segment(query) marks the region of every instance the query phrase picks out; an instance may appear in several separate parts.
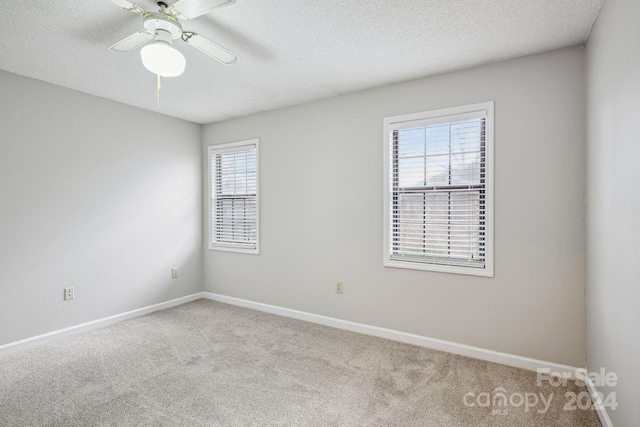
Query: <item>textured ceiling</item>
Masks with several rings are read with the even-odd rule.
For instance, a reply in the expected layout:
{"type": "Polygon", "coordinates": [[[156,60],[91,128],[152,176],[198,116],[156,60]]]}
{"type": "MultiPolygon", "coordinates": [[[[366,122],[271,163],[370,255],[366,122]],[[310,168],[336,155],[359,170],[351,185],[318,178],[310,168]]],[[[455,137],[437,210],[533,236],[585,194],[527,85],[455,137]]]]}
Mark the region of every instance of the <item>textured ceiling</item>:
{"type": "MultiPolygon", "coordinates": [[[[207,123],[373,87],[469,67],[476,65],[584,43],[603,0],[317,0],[237,0],[236,4],[182,24],[184,28],[206,36],[240,55],[239,63],[229,67],[222,65],[182,42],[175,45],[187,58],[187,68],[181,77],[163,79],[160,112],[199,123],[207,123]]],[[[155,76],[144,69],[138,50],[128,55],[109,52],[106,47],[142,28],[142,18],[105,0],[2,0],[0,4],[4,30],[0,42],[0,69],[147,109],[156,111],[155,76]]],[[[147,10],[157,10],[152,0],[137,0],[137,4],[147,10]]]]}

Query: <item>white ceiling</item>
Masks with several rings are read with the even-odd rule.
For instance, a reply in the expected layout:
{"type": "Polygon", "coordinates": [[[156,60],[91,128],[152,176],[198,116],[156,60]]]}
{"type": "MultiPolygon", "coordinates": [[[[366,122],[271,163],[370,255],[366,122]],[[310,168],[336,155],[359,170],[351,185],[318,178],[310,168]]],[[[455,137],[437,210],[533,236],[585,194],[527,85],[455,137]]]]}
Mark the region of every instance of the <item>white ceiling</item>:
{"type": "MultiPolygon", "coordinates": [[[[208,37],[240,55],[239,63],[229,67],[222,65],[182,42],[175,43],[187,59],[186,71],[181,77],[163,79],[160,112],[199,123],[207,123],[373,87],[578,44],[585,42],[603,0],[336,0],[237,0],[236,4],[184,23],[183,27],[208,37]]],[[[119,8],[106,0],[1,0],[0,7],[4,30],[0,42],[0,69],[147,109],[156,111],[155,77],[143,67],[137,51],[127,55],[110,52],[106,47],[142,28],[142,17],[119,8]]],[[[137,0],[137,4],[147,10],[157,10],[152,0],[137,0]]]]}

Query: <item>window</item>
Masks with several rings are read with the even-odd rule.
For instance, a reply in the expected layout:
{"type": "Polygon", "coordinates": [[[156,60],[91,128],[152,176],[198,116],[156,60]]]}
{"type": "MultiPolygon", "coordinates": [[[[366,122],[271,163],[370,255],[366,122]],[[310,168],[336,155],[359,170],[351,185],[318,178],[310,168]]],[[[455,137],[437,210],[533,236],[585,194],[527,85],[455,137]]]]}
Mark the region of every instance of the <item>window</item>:
{"type": "Polygon", "coordinates": [[[251,140],[234,143],[209,146],[210,196],[210,217],[211,221],[210,234],[210,249],[259,254],[259,234],[258,230],[259,218],[258,175],[258,140],[251,140]]]}
{"type": "Polygon", "coordinates": [[[384,151],[385,155],[384,266],[486,276],[493,276],[493,102],[384,119],[384,151]]]}

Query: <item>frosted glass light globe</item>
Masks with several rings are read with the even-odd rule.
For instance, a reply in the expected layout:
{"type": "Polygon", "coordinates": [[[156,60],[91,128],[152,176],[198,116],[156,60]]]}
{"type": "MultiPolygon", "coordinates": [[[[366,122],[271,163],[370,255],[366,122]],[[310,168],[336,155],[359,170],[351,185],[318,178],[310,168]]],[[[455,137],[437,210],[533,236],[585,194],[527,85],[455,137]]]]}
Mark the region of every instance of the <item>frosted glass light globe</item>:
{"type": "Polygon", "coordinates": [[[173,77],[181,75],[184,71],[186,63],[185,57],[168,43],[159,40],[154,43],[144,46],[141,51],[141,56],[143,64],[148,70],[155,74],[165,77],[173,77]]]}

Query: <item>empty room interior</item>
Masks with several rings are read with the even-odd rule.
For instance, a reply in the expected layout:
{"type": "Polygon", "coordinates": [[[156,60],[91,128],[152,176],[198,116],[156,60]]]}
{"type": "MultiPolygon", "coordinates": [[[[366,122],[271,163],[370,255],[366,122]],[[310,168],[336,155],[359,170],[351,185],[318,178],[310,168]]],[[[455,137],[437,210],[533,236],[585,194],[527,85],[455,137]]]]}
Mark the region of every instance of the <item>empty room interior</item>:
{"type": "Polygon", "coordinates": [[[0,2],[4,28],[0,51],[0,426],[493,426],[634,427],[640,425],[640,248],[640,137],[635,125],[640,122],[640,2],[636,0],[369,0],[168,0],[20,1],[0,2]]]}

